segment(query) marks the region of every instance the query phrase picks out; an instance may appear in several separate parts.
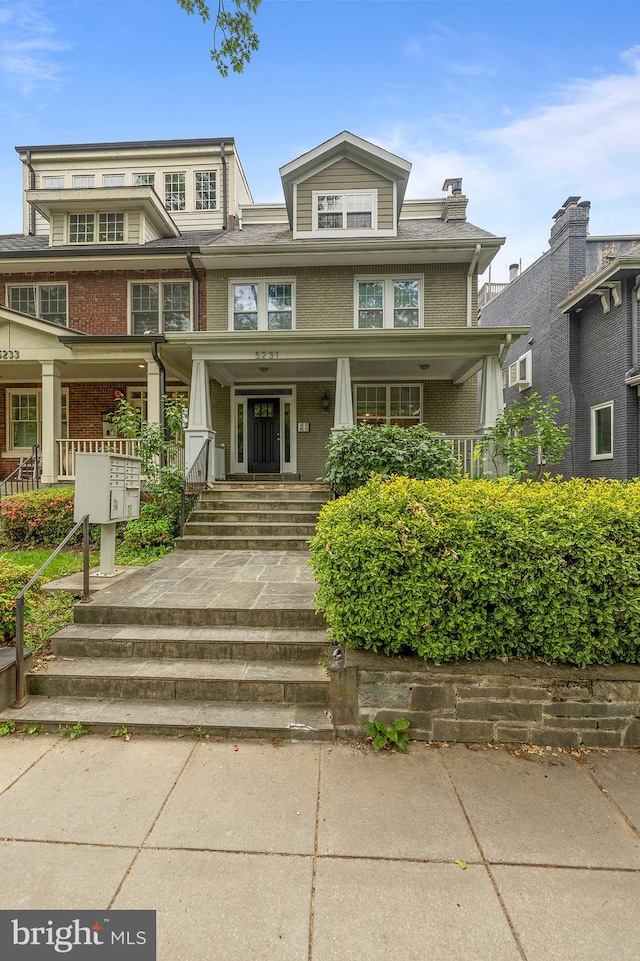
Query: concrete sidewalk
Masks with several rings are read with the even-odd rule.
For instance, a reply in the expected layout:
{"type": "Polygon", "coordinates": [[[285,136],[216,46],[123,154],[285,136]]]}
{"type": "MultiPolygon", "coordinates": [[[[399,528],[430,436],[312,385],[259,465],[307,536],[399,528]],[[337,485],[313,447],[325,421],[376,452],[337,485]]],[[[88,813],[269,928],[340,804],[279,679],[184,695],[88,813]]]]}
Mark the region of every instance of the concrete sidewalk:
{"type": "Polygon", "coordinates": [[[459,961],[556,961],[637,961],[640,951],[640,751],[574,753],[456,745],[435,747],[413,742],[409,755],[378,754],[358,742],[331,744],[134,738],[87,736],[70,742],[49,735],[0,737],[0,908],[156,908],[159,961],[459,961]]]}

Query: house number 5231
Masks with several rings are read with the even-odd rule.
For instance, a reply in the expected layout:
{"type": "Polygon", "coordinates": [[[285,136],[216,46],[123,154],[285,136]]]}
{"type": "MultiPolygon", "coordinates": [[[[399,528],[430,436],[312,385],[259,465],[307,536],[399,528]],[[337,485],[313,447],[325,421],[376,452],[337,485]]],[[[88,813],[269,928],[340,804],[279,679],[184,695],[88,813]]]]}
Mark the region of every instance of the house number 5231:
{"type": "Polygon", "coordinates": [[[262,360],[273,360],[278,359],[279,355],[277,351],[255,351],[255,359],[262,360]]]}

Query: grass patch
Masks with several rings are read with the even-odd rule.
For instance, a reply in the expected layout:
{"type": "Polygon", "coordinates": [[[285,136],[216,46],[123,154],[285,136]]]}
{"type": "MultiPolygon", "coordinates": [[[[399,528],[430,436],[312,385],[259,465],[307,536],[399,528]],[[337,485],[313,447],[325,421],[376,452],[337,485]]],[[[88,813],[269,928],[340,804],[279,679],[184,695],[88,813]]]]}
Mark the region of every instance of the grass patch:
{"type": "MultiPolygon", "coordinates": [[[[83,566],[83,555],[81,551],[71,549],[62,551],[51,563],[40,578],[42,583],[72,574],[82,570],[83,566]]],[[[15,566],[24,570],[28,569],[34,574],[52,553],[52,548],[24,548],[1,552],[0,559],[9,560],[15,566]]],[[[90,566],[96,566],[99,562],[99,555],[90,553],[90,566]]]]}

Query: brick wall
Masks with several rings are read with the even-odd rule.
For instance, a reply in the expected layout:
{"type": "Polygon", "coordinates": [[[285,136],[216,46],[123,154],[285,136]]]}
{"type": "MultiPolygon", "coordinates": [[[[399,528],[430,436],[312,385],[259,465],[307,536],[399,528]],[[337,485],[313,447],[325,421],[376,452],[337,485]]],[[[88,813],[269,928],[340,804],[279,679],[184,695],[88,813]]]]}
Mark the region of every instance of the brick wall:
{"type": "MultiPolygon", "coordinates": [[[[0,304],[6,305],[6,285],[31,283],[44,284],[68,284],[68,326],[84,333],[96,335],[122,335],[128,333],[127,295],[129,281],[148,282],[155,280],[192,280],[191,272],[186,268],[181,270],[93,271],[66,272],[0,273],[0,304]]],[[[201,273],[200,296],[200,313],[203,325],[206,314],[206,284],[201,273]]]]}
{"type": "MultiPolygon", "coordinates": [[[[295,278],[296,329],[336,328],[354,329],[354,278],[359,275],[370,276],[401,275],[416,276],[424,273],[424,326],[466,326],[466,290],[467,266],[463,264],[400,265],[390,267],[382,265],[341,266],[285,269],[261,268],[241,271],[213,270],[207,272],[207,299],[208,307],[207,330],[229,330],[228,299],[229,279],[295,278]]],[[[476,318],[477,284],[474,280],[473,292],[472,317],[476,318]]]]}
{"type": "Polygon", "coordinates": [[[346,651],[333,647],[329,657],[334,723],[339,736],[361,736],[363,722],[379,720],[388,725],[398,715],[411,721],[410,737],[421,740],[472,742],[510,742],[569,747],[640,747],[640,667],[636,665],[608,665],[579,669],[567,666],[551,666],[532,661],[486,662],[463,661],[436,666],[415,657],[389,658],[363,651],[346,651]]]}

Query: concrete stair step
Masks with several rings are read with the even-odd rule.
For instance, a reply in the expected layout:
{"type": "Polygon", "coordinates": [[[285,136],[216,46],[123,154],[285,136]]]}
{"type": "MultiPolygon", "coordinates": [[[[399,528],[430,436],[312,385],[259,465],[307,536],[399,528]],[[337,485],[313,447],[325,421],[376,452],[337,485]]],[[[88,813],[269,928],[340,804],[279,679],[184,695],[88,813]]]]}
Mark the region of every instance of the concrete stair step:
{"type": "Polygon", "coordinates": [[[325,630],[266,629],[222,626],[181,628],[139,625],[87,625],[74,623],[57,632],[52,643],[52,648],[57,657],[148,658],[208,659],[213,660],[273,661],[318,664],[325,656],[330,643],[325,630]]]}
{"type": "Polygon", "coordinates": [[[245,627],[305,630],[322,630],[326,627],[323,617],[305,604],[298,607],[248,608],[236,607],[169,607],[155,606],[151,607],[102,603],[98,600],[88,604],[77,604],[74,610],[75,625],[143,625],[168,628],[219,627],[245,627]]]}
{"type": "Polygon", "coordinates": [[[208,536],[216,538],[235,537],[254,538],[252,537],[288,538],[292,536],[301,536],[309,538],[315,535],[315,523],[305,524],[283,523],[279,521],[265,521],[256,523],[240,522],[231,524],[211,521],[203,523],[194,521],[190,518],[184,527],[182,536],[187,538],[195,536],[208,536]]]}
{"type": "Polygon", "coordinates": [[[283,663],[255,663],[235,661],[123,658],[56,658],[47,661],[45,669],[37,669],[26,676],[28,696],[61,696],[172,700],[185,701],[192,700],[234,702],[327,704],[329,700],[329,679],[326,670],[319,665],[283,663]]]}
{"type": "Polygon", "coordinates": [[[192,551],[197,550],[247,550],[264,551],[268,550],[281,551],[307,551],[309,538],[302,535],[292,535],[287,537],[263,536],[236,536],[214,537],[202,535],[192,535],[177,537],[174,543],[176,550],[192,551]]]}
{"type": "Polygon", "coordinates": [[[267,522],[297,524],[303,524],[315,527],[318,515],[318,510],[274,510],[262,508],[258,510],[252,509],[248,510],[228,508],[197,508],[189,515],[189,523],[263,523],[267,522]]]}
{"type": "Polygon", "coordinates": [[[181,737],[227,737],[231,739],[270,737],[286,740],[334,740],[334,730],[330,715],[325,707],[297,704],[213,703],[209,701],[148,700],[66,697],[31,697],[22,709],[10,708],[0,714],[0,719],[12,718],[20,730],[36,725],[47,731],[58,732],[60,725],[68,729],[78,722],[91,733],[113,733],[124,728],[132,734],[171,735],[181,737]]]}
{"type": "Polygon", "coordinates": [[[330,492],[323,490],[301,489],[281,489],[270,487],[250,490],[239,488],[216,489],[203,491],[201,498],[202,502],[223,501],[242,501],[252,503],[272,502],[276,503],[307,502],[314,504],[322,504],[330,499],[330,492]]]}

